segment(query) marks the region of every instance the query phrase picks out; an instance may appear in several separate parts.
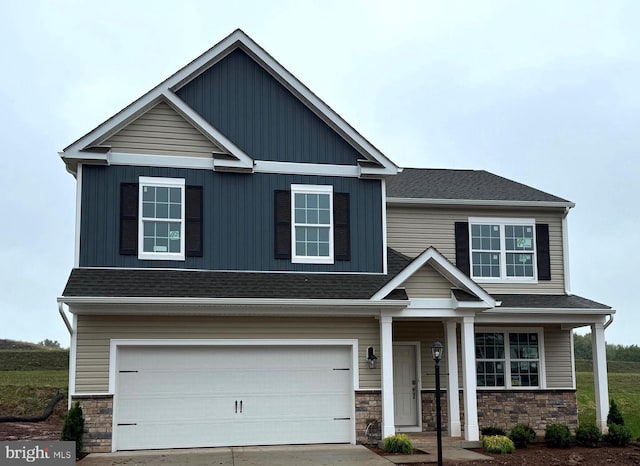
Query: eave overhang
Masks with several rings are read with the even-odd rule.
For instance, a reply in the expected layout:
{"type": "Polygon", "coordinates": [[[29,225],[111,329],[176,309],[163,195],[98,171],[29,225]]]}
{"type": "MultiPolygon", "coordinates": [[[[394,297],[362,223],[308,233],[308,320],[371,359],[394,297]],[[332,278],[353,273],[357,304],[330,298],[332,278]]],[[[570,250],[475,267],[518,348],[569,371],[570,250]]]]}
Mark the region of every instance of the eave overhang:
{"type": "Polygon", "coordinates": [[[221,315],[229,314],[236,315],[364,315],[378,316],[382,310],[403,310],[409,302],[405,300],[393,300],[373,301],[369,299],[286,299],[264,298],[201,298],[179,297],[93,297],[81,296],[65,297],[57,297],[58,304],[66,304],[72,314],[85,315],[221,315]]]}

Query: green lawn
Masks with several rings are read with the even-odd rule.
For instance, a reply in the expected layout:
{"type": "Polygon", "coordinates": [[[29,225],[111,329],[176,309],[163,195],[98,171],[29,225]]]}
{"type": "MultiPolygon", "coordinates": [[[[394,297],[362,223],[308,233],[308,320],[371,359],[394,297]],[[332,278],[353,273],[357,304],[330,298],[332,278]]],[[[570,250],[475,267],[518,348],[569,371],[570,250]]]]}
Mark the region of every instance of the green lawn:
{"type": "Polygon", "coordinates": [[[59,392],[66,393],[68,384],[68,370],[28,370],[26,371],[0,371],[0,416],[32,416],[41,415],[51,399],[59,392]]]}
{"type": "MultiPolygon", "coordinates": [[[[625,421],[625,425],[630,428],[635,438],[640,438],[640,375],[637,373],[623,373],[609,372],[608,376],[609,386],[609,398],[615,400],[621,411],[625,421]]],[[[579,420],[580,424],[589,423],[595,423],[595,392],[592,372],[576,372],[578,406],[579,412],[579,420]]]]}
{"type": "Polygon", "coordinates": [[[68,383],[68,370],[35,370],[21,371],[17,371],[0,371],[0,389],[4,389],[4,387],[9,385],[16,386],[49,387],[54,387],[66,390],[68,383]]]}

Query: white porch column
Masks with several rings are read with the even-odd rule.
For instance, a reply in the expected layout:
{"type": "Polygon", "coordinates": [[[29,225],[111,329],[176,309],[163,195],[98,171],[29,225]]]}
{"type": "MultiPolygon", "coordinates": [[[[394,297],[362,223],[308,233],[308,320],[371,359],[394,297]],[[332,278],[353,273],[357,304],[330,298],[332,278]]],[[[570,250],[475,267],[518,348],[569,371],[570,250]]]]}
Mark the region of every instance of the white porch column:
{"type": "Polygon", "coordinates": [[[607,429],[607,417],[609,409],[609,401],[607,371],[606,354],[606,346],[603,323],[595,323],[591,325],[592,349],[596,411],[596,424],[602,433],[606,433],[607,429]]]}
{"type": "Polygon", "coordinates": [[[470,441],[479,441],[479,435],[477,400],[476,373],[475,364],[474,316],[464,316],[461,326],[462,354],[464,402],[465,434],[465,440],[470,441]]]}
{"type": "Polygon", "coordinates": [[[457,348],[456,321],[449,320],[445,322],[446,332],[447,365],[448,373],[447,397],[448,413],[448,430],[451,437],[461,437],[461,425],[459,399],[458,360],[457,348]]]}
{"type": "Polygon", "coordinates": [[[392,329],[392,317],[386,316],[381,316],[380,319],[381,364],[382,392],[382,422],[383,426],[382,433],[383,438],[395,434],[395,424],[393,378],[393,352],[392,329]]]}

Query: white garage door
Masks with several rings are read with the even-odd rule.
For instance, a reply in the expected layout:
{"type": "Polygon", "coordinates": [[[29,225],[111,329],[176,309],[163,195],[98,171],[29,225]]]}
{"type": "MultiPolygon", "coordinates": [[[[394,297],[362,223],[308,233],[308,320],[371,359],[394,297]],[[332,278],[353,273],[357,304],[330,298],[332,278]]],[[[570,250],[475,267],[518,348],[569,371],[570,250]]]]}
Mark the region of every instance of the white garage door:
{"type": "Polygon", "coordinates": [[[267,346],[157,347],[119,347],[117,357],[114,442],[117,450],[252,445],[323,443],[350,443],[354,431],[353,414],[353,383],[351,347],[337,346],[267,346]]]}

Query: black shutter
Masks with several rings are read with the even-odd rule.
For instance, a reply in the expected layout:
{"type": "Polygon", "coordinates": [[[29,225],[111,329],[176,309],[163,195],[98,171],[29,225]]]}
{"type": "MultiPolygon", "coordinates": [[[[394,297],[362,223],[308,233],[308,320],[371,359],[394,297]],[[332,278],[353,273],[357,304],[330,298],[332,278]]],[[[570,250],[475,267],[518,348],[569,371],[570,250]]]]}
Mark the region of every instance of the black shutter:
{"type": "Polygon", "coordinates": [[[456,267],[470,277],[470,265],[469,242],[469,226],[468,222],[455,222],[455,237],[456,259],[456,267]]]}
{"type": "Polygon", "coordinates": [[[340,261],[350,261],[350,206],[348,193],[334,193],[333,200],[334,242],[334,250],[335,260],[340,261]]]}
{"type": "Polygon", "coordinates": [[[291,192],[287,190],[276,190],[274,198],[275,226],[275,239],[274,243],[275,249],[275,259],[291,259],[291,192]]]}
{"type": "Polygon", "coordinates": [[[120,191],[120,255],[137,255],[138,251],[138,196],[139,191],[137,183],[122,183],[120,191]]]}
{"type": "Polygon", "coordinates": [[[551,280],[549,237],[549,224],[536,224],[536,248],[537,260],[538,280],[551,280]]]}
{"type": "Polygon", "coordinates": [[[202,187],[198,186],[187,186],[185,198],[186,199],[185,212],[186,221],[185,230],[185,245],[187,257],[203,257],[203,231],[202,218],[203,216],[202,187]]]}

